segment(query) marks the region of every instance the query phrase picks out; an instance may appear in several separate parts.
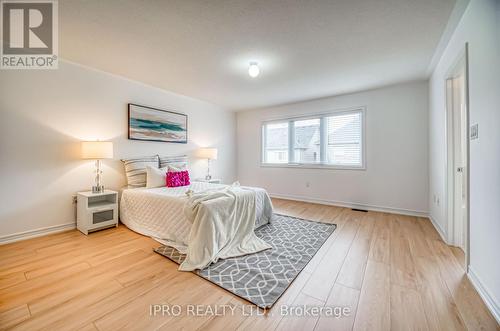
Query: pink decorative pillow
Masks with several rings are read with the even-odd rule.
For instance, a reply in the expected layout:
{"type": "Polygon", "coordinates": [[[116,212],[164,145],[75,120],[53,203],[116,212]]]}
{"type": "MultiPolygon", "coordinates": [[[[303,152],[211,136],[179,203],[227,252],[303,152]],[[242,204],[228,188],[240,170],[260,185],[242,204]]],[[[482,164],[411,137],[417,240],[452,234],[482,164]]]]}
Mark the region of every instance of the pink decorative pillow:
{"type": "Polygon", "coordinates": [[[172,171],[167,172],[166,181],[166,186],[169,187],[174,187],[185,186],[190,185],[190,181],[189,174],[187,170],[183,171],[172,171]]]}

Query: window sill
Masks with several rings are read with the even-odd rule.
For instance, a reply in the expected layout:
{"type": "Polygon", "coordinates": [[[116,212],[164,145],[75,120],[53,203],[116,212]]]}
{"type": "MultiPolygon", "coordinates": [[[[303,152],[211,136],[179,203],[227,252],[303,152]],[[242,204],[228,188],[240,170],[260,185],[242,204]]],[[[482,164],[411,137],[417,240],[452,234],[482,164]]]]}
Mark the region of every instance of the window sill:
{"type": "Polygon", "coordinates": [[[266,168],[286,168],[309,169],[316,169],[339,170],[360,170],[365,171],[367,167],[363,166],[346,166],[336,165],[314,164],[290,164],[268,163],[261,163],[260,166],[266,168]]]}

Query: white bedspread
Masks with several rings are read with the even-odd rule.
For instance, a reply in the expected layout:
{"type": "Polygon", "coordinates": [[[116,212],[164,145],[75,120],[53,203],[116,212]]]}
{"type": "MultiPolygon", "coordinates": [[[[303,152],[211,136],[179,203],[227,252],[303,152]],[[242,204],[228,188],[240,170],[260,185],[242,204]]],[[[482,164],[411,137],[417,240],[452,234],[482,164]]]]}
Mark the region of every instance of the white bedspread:
{"type": "Polygon", "coordinates": [[[184,213],[192,225],[190,232],[186,258],[180,266],[178,270],[187,271],[192,271],[196,269],[202,269],[213,263],[217,262],[219,258],[230,258],[255,253],[272,247],[256,236],[254,231],[255,221],[255,191],[237,186],[231,186],[190,194],[184,209],[184,213]]]}
{"type": "MultiPolygon", "coordinates": [[[[190,186],[171,188],[165,187],[149,189],[143,188],[126,189],[122,191],[120,206],[120,218],[121,222],[134,231],[151,237],[164,244],[175,247],[182,253],[186,253],[189,234],[192,224],[188,221],[183,212],[184,206],[188,199],[185,193],[188,189],[198,192],[210,189],[227,187],[226,185],[214,184],[199,182],[193,182],[190,186]]],[[[266,191],[261,188],[255,188],[247,187],[255,192],[255,215],[256,219],[255,226],[256,228],[264,224],[268,223],[272,215],[272,203],[266,191]]]]}

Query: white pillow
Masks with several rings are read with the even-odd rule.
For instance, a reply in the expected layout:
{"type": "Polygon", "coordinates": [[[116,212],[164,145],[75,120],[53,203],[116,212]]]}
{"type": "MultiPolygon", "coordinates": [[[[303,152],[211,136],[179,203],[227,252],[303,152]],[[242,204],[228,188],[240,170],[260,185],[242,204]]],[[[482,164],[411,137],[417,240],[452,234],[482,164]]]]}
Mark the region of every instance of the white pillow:
{"type": "Polygon", "coordinates": [[[167,167],[161,168],[155,168],[147,165],[146,170],[146,180],[147,178],[146,188],[149,188],[162,187],[166,186],[166,177],[167,167]]]}

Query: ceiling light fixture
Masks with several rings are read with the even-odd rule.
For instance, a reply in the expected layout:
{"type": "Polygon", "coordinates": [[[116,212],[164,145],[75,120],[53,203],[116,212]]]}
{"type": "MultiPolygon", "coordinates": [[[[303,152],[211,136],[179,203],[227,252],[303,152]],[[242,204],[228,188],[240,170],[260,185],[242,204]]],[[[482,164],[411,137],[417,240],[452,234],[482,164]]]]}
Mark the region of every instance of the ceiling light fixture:
{"type": "Polygon", "coordinates": [[[248,70],[248,73],[250,77],[254,78],[258,76],[260,72],[260,69],[257,62],[250,62],[248,70]]]}

